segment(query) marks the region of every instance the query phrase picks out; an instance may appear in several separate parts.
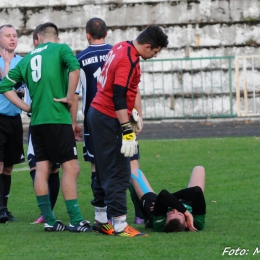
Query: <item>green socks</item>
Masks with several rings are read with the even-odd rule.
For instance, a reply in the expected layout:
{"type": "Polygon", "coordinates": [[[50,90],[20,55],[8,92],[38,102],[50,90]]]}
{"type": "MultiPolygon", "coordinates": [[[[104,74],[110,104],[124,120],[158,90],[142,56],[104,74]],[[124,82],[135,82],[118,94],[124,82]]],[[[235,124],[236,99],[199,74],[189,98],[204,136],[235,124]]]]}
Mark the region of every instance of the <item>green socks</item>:
{"type": "MultiPolygon", "coordinates": [[[[48,225],[52,226],[56,223],[56,219],[54,216],[52,211],[51,210],[51,206],[49,198],[49,195],[45,195],[41,196],[36,196],[38,204],[38,206],[40,209],[45,221],[48,225]]],[[[67,211],[70,217],[70,223],[74,226],[78,225],[83,219],[83,218],[80,211],[79,205],[77,199],[73,199],[75,200],[69,200],[65,201],[67,211]]]]}
{"type": "Polygon", "coordinates": [[[40,209],[44,219],[45,223],[46,223],[51,226],[53,226],[56,222],[56,218],[54,216],[52,211],[51,210],[51,206],[49,198],[49,195],[47,194],[48,195],[36,196],[37,200],[38,206],[40,209]]]}
{"type": "Polygon", "coordinates": [[[74,226],[78,225],[83,219],[82,215],[80,211],[79,205],[77,199],[73,199],[75,200],[69,200],[65,201],[66,206],[68,214],[69,214],[70,218],[70,223],[74,226]]]}

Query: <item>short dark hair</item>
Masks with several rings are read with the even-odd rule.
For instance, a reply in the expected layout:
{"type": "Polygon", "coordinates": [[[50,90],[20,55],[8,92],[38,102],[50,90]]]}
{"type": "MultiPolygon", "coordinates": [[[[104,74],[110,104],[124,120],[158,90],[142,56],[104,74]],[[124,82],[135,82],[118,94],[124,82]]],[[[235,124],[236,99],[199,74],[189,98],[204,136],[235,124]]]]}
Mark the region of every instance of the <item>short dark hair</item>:
{"type": "Polygon", "coordinates": [[[136,39],[139,45],[140,44],[150,44],[152,49],[162,47],[160,48],[167,47],[168,43],[168,37],[159,26],[155,25],[150,25],[142,32],[139,35],[136,39]]]}
{"type": "Polygon", "coordinates": [[[33,33],[33,40],[38,40],[38,35],[36,35],[40,32],[39,31],[41,25],[42,24],[38,25],[35,29],[33,33]]]}
{"type": "Polygon", "coordinates": [[[86,27],[86,33],[89,33],[93,38],[94,39],[101,39],[106,37],[107,32],[107,28],[106,24],[102,19],[98,18],[94,17],[96,18],[92,18],[87,22],[86,27]]]}
{"type": "Polygon", "coordinates": [[[48,34],[52,34],[54,36],[58,37],[59,33],[58,31],[58,27],[53,23],[49,22],[45,23],[44,23],[40,25],[39,24],[38,33],[39,34],[43,35],[48,34]]]}
{"type": "Polygon", "coordinates": [[[165,223],[164,230],[166,233],[177,232],[181,232],[185,231],[185,224],[180,222],[180,220],[178,219],[171,219],[166,225],[165,223]]]}
{"type": "Polygon", "coordinates": [[[12,28],[16,30],[17,29],[13,28],[15,27],[10,24],[5,24],[0,26],[0,30],[5,27],[12,28]]]}

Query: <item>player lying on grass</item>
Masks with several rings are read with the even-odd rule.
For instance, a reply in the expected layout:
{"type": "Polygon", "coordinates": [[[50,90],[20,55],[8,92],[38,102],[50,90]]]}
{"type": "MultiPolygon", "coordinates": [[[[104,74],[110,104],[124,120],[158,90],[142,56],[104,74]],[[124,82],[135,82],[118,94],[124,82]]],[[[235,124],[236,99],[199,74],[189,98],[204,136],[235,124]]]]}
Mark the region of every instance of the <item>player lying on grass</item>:
{"type": "Polygon", "coordinates": [[[164,189],[157,195],[153,190],[145,176],[141,171],[136,174],[132,174],[131,177],[132,184],[140,201],[140,207],[141,207],[146,220],[146,227],[151,228],[158,232],[179,232],[187,230],[191,231],[202,230],[204,229],[205,222],[206,206],[204,195],[205,183],[205,169],[201,166],[197,166],[193,168],[187,188],[171,193],[164,189]]]}

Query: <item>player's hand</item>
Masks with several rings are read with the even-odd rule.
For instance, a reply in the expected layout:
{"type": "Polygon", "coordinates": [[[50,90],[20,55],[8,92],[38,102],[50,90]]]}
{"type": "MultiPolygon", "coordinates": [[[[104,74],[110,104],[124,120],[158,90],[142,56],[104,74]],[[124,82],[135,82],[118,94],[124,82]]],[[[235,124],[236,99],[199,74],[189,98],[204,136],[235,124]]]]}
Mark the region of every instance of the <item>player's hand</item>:
{"type": "Polygon", "coordinates": [[[143,123],[141,117],[139,115],[138,111],[137,111],[134,107],[130,116],[130,120],[131,126],[133,130],[133,132],[137,135],[141,132],[143,125],[143,123]]]}
{"type": "Polygon", "coordinates": [[[8,51],[7,50],[3,48],[0,54],[1,54],[1,56],[3,59],[5,63],[9,63],[10,64],[12,58],[8,51]]]}
{"type": "Polygon", "coordinates": [[[67,104],[68,108],[70,109],[72,105],[72,101],[70,99],[69,101],[67,97],[63,97],[65,98],[56,99],[58,98],[54,98],[52,99],[56,102],[64,103],[67,104]]]}
{"type": "Polygon", "coordinates": [[[138,152],[137,147],[137,145],[136,136],[131,127],[130,122],[126,122],[128,123],[121,124],[122,130],[122,142],[121,153],[124,154],[125,157],[131,157],[138,152]]]}
{"type": "Polygon", "coordinates": [[[190,231],[194,231],[198,230],[194,227],[193,220],[193,216],[187,209],[184,214],[186,220],[185,225],[186,223],[186,228],[190,229],[188,230],[190,231]]]}
{"type": "Polygon", "coordinates": [[[82,134],[80,126],[78,124],[74,124],[72,125],[75,138],[76,141],[81,141],[82,139],[82,134]]]}

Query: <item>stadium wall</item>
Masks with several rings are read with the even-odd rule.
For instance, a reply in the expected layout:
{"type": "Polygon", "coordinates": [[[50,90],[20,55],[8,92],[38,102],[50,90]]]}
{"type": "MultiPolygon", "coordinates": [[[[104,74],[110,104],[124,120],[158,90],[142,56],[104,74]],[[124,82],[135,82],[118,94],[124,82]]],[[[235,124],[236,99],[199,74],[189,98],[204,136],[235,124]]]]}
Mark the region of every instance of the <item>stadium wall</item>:
{"type": "Polygon", "coordinates": [[[32,41],[32,33],[37,24],[49,21],[55,22],[60,29],[61,42],[69,44],[75,53],[87,47],[85,36],[85,25],[87,20],[95,16],[105,20],[109,29],[108,33],[107,42],[113,44],[120,41],[133,39],[149,24],[157,24],[163,27],[165,31],[169,36],[169,47],[159,54],[159,59],[168,58],[201,57],[239,55],[253,55],[260,54],[259,47],[260,0],[195,0],[169,1],[165,0],[157,1],[152,0],[148,1],[128,0],[115,1],[103,0],[44,0],[40,2],[32,0],[24,0],[19,2],[15,0],[0,0],[0,24],[10,23],[18,30],[20,37],[17,52],[23,55],[27,53],[33,48],[32,41]]]}

